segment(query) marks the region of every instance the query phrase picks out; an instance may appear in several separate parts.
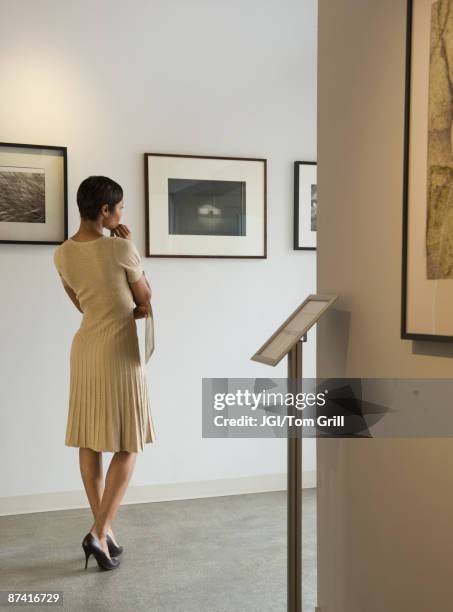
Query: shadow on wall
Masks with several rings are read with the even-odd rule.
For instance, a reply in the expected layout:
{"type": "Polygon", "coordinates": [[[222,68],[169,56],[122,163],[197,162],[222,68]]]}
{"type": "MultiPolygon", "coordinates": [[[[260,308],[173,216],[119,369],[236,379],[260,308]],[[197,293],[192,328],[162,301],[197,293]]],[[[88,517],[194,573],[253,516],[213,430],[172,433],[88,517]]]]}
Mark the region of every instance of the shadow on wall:
{"type": "Polygon", "coordinates": [[[322,371],[317,367],[317,376],[320,378],[339,378],[346,377],[346,367],[349,344],[351,315],[349,311],[343,311],[332,307],[317,324],[317,355],[323,355],[323,364],[322,371]]]}

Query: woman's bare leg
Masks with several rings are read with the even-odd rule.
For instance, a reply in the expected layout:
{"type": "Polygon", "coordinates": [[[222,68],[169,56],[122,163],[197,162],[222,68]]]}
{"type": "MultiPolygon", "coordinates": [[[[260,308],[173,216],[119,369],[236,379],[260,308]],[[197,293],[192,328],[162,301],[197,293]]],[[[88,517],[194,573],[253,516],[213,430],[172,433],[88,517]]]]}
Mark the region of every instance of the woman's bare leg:
{"type": "MultiPolygon", "coordinates": [[[[87,448],[79,448],[79,461],[81,474],[87,496],[93,514],[94,522],[96,519],[97,513],[101,504],[104,488],[102,452],[87,448]]],[[[111,526],[108,532],[115,544],[118,545],[115,538],[111,526]]],[[[94,534],[95,521],[89,531],[94,534]]],[[[107,545],[103,547],[109,557],[108,549],[107,545]]]]}
{"type": "Polygon", "coordinates": [[[79,460],[81,475],[91,509],[95,517],[98,508],[101,502],[104,487],[103,476],[102,453],[89,448],[79,448],[79,460]]]}
{"type": "Polygon", "coordinates": [[[106,535],[110,532],[113,519],[122,500],[127,489],[128,484],[132,475],[136,460],[137,452],[119,451],[113,454],[106,476],[105,485],[100,504],[97,508],[95,519],[95,523],[91,531],[99,540],[103,546],[104,550],[107,548],[106,535]]]}
{"type": "MultiPolygon", "coordinates": [[[[102,452],[94,450],[90,448],[81,448],[79,450],[79,461],[81,476],[92,512],[95,520],[99,508],[101,504],[104,488],[103,475],[102,452]]],[[[108,547],[106,542],[101,542],[103,549],[110,558],[108,547]]],[[[93,532],[94,524],[90,531],[93,532]]]]}

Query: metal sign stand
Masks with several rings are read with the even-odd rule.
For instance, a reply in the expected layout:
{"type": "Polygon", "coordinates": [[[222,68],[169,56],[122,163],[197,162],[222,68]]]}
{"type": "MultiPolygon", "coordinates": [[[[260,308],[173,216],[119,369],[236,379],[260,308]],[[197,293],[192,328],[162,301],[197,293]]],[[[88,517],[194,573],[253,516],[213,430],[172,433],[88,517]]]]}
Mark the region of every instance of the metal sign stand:
{"type": "MultiPolygon", "coordinates": [[[[336,300],[339,296],[333,295],[317,295],[311,294],[304,301],[284,322],[250,359],[274,366],[286,355],[288,356],[288,390],[294,394],[299,393],[302,387],[302,343],[307,340],[307,332],[336,300]]],[[[296,426],[290,426],[288,430],[287,447],[287,612],[302,612],[302,437],[296,426]]],[[[287,413],[297,415],[295,406],[290,406],[287,413]]]]}

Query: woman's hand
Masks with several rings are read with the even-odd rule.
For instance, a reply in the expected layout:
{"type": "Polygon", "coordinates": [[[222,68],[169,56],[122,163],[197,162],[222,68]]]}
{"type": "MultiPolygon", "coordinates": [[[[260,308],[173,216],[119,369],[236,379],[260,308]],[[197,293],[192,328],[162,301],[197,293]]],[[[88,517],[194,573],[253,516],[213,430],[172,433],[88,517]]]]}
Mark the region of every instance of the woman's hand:
{"type": "Polygon", "coordinates": [[[127,225],[121,224],[117,224],[119,225],[115,228],[110,230],[111,232],[111,237],[115,236],[127,239],[132,240],[132,235],[130,230],[127,225]]]}
{"type": "Polygon", "coordinates": [[[151,304],[149,303],[145,305],[137,305],[134,309],[134,318],[136,319],[145,318],[150,315],[151,311],[151,304]]]}

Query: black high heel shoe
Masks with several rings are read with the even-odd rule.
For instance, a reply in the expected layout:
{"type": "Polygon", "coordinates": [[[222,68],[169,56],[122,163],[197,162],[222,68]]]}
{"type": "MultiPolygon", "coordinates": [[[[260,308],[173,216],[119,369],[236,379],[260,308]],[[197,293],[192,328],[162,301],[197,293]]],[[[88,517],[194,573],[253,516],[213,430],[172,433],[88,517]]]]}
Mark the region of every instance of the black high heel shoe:
{"type": "Polygon", "coordinates": [[[113,541],[110,535],[108,533],[106,537],[109,552],[112,557],[117,557],[122,554],[122,553],[124,549],[121,545],[117,546],[113,541]]]}
{"type": "Polygon", "coordinates": [[[98,539],[90,532],[83,538],[82,547],[85,553],[86,559],[85,569],[87,569],[88,560],[90,555],[93,554],[97,562],[100,569],[109,570],[115,569],[120,565],[120,561],[117,559],[110,559],[103,550],[98,539]]]}

